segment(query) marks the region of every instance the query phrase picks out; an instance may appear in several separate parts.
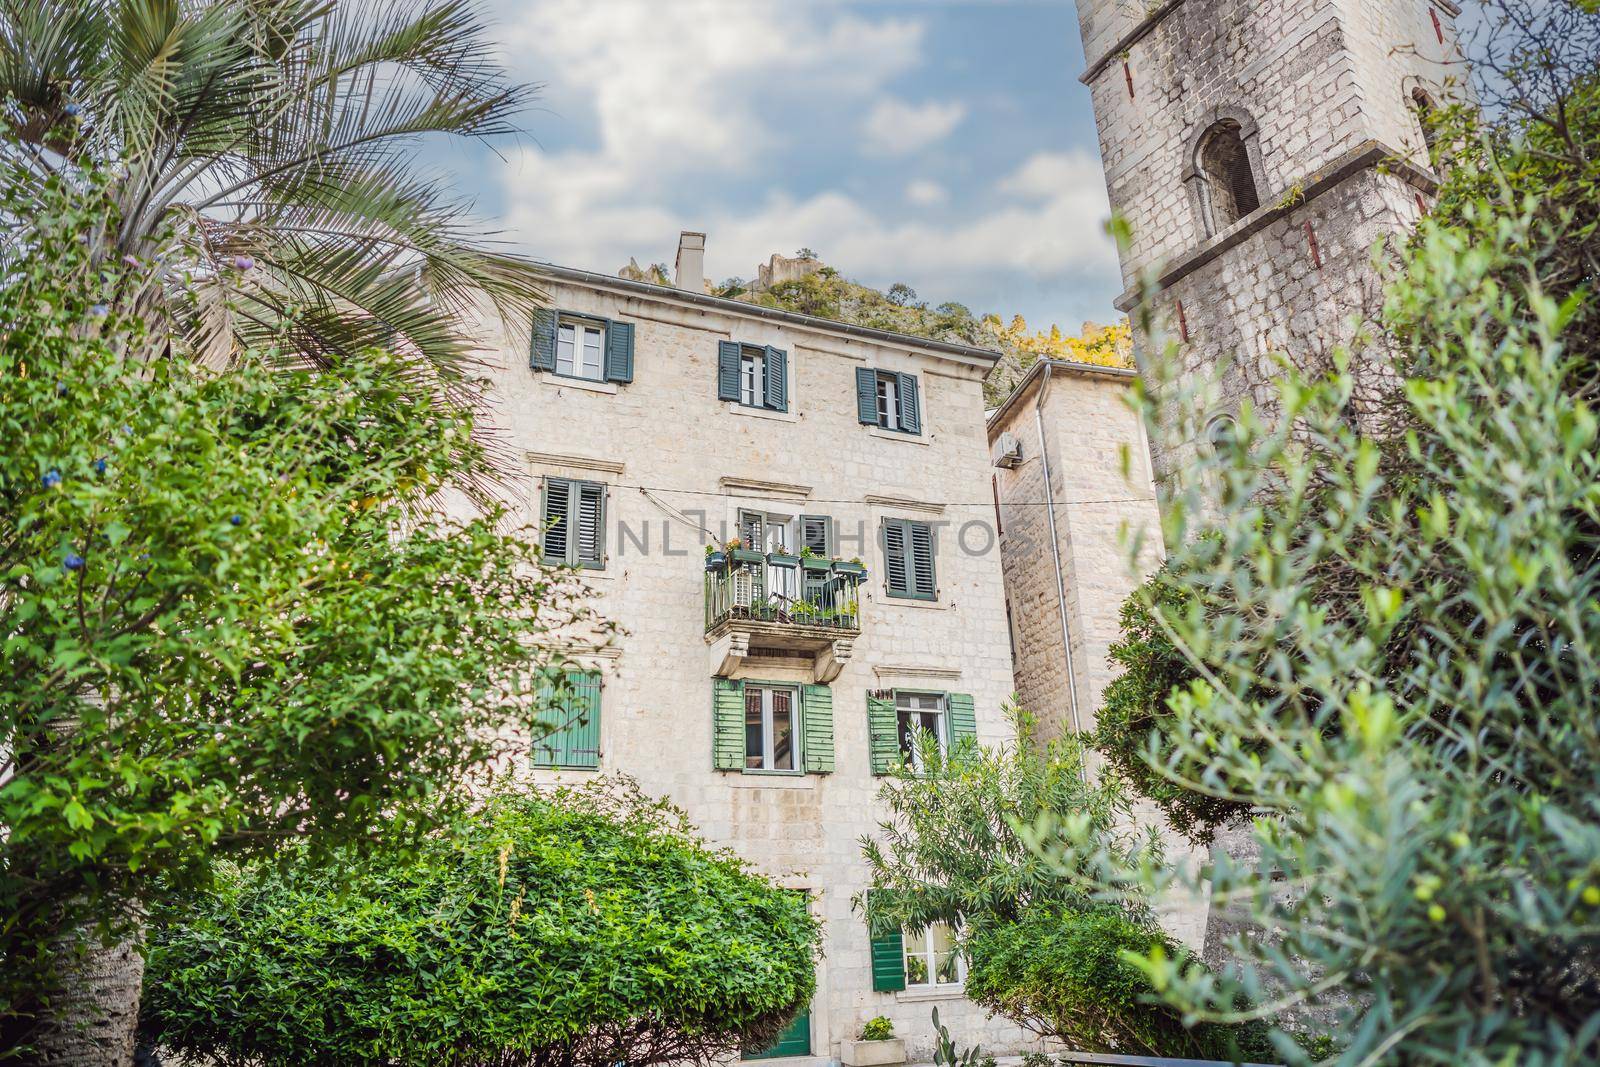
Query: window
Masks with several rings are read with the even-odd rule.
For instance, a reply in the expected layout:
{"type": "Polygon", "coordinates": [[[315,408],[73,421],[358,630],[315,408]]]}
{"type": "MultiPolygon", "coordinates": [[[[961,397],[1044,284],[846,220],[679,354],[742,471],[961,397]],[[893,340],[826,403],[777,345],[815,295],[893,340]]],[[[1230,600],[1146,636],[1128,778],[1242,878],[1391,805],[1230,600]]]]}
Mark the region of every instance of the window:
{"type": "Polygon", "coordinates": [[[538,695],[538,722],[549,731],[536,741],[533,750],[533,763],[536,767],[593,769],[599,766],[601,691],[600,673],[593,671],[567,671],[564,677],[564,685],[545,684],[538,695]]]}
{"type": "MultiPolygon", "coordinates": [[[[746,511],[739,511],[740,538],[744,545],[752,550],[783,556],[793,555],[797,550],[794,546],[796,520],[792,516],[746,511]]],[[[765,590],[770,596],[793,600],[799,596],[799,569],[791,562],[769,562],[765,570],[765,590]]]]}
{"type": "Polygon", "coordinates": [[[1412,92],[1412,106],[1419,124],[1425,150],[1431,167],[1435,161],[1436,137],[1437,133],[1435,112],[1436,108],[1434,102],[1427,92],[1420,87],[1415,87],[1412,92]]]}
{"type": "Polygon", "coordinates": [[[543,486],[541,517],[544,557],[548,562],[597,569],[604,568],[604,513],[606,494],[605,486],[599,483],[547,477],[543,486]]]}
{"type": "Polygon", "coordinates": [[[867,425],[875,425],[883,429],[910,434],[920,434],[920,406],[917,377],[913,374],[875,370],[870,368],[857,368],[858,421],[867,425]]]}
{"type": "Polygon", "coordinates": [[[797,694],[795,688],[745,685],[745,770],[794,771],[798,768],[797,751],[797,694]]]}
{"type": "Polygon", "coordinates": [[[904,519],[885,519],[883,526],[883,545],[885,556],[886,592],[892,597],[932,601],[937,599],[933,534],[930,524],[904,519]]]}
{"type": "Polygon", "coordinates": [[[947,709],[945,695],[941,693],[897,692],[895,696],[897,730],[901,754],[914,772],[921,773],[925,770],[919,735],[925,732],[932,735],[937,742],[941,754],[947,751],[949,735],[945,720],[947,709]]]}
{"type": "Polygon", "coordinates": [[[787,351],[770,346],[760,346],[724,341],[719,343],[718,364],[718,396],[720,400],[735,402],[743,406],[778,411],[787,411],[787,351]]]}
{"type": "Polygon", "coordinates": [[[604,329],[601,325],[571,320],[562,320],[558,323],[555,370],[557,374],[594,381],[603,380],[604,329]]]}
{"type": "Polygon", "coordinates": [[[911,988],[925,988],[959,986],[964,982],[966,970],[965,960],[957,946],[955,930],[949,923],[940,921],[931,923],[920,933],[907,932],[903,935],[906,987],[911,988]]]}
{"type": "Polygon", "coordinates": [[[550,309],[540,309],[534,313],[531,329],[531,348],[530,365],[536,370],[549,372],[560,377],[600,382],[627,383],[633,380],[634,346],[634,324],[583,314],[571,314],[550,309]]]}
{"type": "Polygon", "coordinates": [[[1197,167],[1203,179],[1201,187],[1208,231],[1212,234],[1219,233],[1258,209],[1260,205],[1256,182],[1240,123],[1234,119],[1222,119],[1214,125],[1201,141],[1198,151],[1197,167]]]}
{"type": "Polygon", "coordinates": [[[1207,424],[1205,431],[1206,441],[1213,454],[1222,454],[1232,447],[1237,437],[1237,425],[1233,417],[1226,414],[1214,416],[1207,424]]]}

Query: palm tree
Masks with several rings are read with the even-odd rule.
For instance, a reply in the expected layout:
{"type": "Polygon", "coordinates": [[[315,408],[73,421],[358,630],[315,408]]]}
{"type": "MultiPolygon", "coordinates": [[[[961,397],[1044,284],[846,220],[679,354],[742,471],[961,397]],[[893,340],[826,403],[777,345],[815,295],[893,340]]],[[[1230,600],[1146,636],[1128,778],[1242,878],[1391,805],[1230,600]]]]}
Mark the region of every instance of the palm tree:
{"type": "Polygon", "coordinates": [[[512,120],[533,90],[509,84],[470,5],[460,0],[399,4],[337,0],[0,0],[0,155],[10,167],[40,182],[112,164],[118,217],[101,239],[109,256],[144,258],[178,238],[185,261],[163,263],[160,288],[140,311],[164,318],[189,353],[211,365],[222,366],[246,349],[275,345],[287,359],[323,365],[379,345],[406,357],[430,388],[460,402],[475,397],[474,311],[484,301],[509,322],[527,322],[541,295],[529,262],[488,248],[466,207],[440,179],[420,175],[414,159],[419,140],[439,134],[485,140],[514,134],[512,120]]]}
{"type": "MultiPolygon", "coordinates": [[[[327,367],[378,346],[398,355],[419,389],[457,404],[478,399],[476,328],[480,309],[525,324],[542,298],[530,262],[491,249],[444,181],[419,174],[414,155],[418,141],[439,134],[485,140],[515,133],[512,121],[532,90],[507,83],[479,20],[463,0],[425,0],[405,5],[362,0],[0,0],[0,167],[8,187],[43,192],[51,183],[110,183],[116,210],[85,234],[98,256],[147,264],[151,284],[122,298],[166,338],[172,354],[224,369],[246,352],[270,352],[291,365],[327,367]]],[[[108,945],[77,931],[76,980],[54,1002],[37,1050],[46,1062],[65,1064],[129,1063],[143,963],[127,943],[108,945]]],[[[0,268],[28,253],[24,204],[0,220],[0,268]]]]}

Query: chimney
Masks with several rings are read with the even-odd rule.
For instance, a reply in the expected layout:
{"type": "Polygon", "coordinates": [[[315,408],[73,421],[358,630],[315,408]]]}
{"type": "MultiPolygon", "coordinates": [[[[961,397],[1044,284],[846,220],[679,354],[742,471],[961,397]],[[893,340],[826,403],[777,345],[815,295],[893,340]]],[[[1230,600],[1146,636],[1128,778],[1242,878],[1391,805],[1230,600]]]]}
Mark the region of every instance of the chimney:
{"type": "Polygon", "coordinates": [[[675,284],[678,288],[703,294],[705,285],[704,263],[705,233],[683,231],[680,235],[675,266],[675,284]]]}

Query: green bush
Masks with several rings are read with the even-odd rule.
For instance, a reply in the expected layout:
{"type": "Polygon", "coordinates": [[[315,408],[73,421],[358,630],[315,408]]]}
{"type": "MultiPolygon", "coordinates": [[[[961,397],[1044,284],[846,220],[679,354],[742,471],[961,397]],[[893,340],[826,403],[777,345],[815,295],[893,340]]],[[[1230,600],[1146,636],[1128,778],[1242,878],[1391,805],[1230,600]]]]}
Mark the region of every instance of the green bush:
{"type": "Polygon", "coordinates": [[[1176,1057],[1261,1059],[1272,1053],[1265,1027],[1188,1026],[1178,1011],[1154,1001],[1149,977],[1124,955],[1177,957],[1178,949],[1157,927],[1131,920],[1123,910],[1105,905],[1077,909],[1029,908],[1020,920],[983,928],[968,941],[971,960],[965,985],[966,996],[1010,1017],[1026,1021],[1078,1051],[1163,1055],[1176,1057]]]}
{"type": "Polygon", "coordinates": [[[871,1041],[887,1040],[893,1038],[893,1022],[885,1016],[876,1016],[863,1025],[860,1036],[860,1040],[871,1041]]]}
{"type": "Polygon", "coordinates": [[[294,849],[280,863],[245,866],[220,879],[213,892],[155,916],[142,1025],[150,1042],[192,1056],[215,1056],[228,1063],[350,1065],[409,1064],[467,1065],[705,1063],[770,1043],[812,997],[818,930],[802,896],[775,887],[727,853],[711,851],[688,835],[674,810],[616,786],[530,795],[501,791],[461,830],[405,852],[350,853],[319,864],[294,849]]]}

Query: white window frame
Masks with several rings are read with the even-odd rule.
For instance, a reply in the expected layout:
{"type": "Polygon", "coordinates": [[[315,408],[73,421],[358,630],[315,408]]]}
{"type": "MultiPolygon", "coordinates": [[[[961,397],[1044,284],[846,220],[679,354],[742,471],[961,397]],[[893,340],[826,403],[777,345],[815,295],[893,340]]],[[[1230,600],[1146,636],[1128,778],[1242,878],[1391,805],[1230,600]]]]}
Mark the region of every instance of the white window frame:
{"type": "Polygon", "coordinates": [[[904,950],[902,964],[906,973],[906,987],[908,991],[957,990],[963,988],[967,972],[967,961],[958,946],[953,948],[953,957],[957,979],[953,982],[939,982],[935,980],[937,972],[932,934],[935,926],[949,929],[952,946],[956,945],[959,928],[942,920],[930,924],[918,933],[903,931],[902,936],[904,950]],[[913,957],[923,961],[929,981],[920,983],[911,981],[910,961],[913,957]],[[914,948],[914,944],[920,944],[920,949],[914,948]]]}
{"type": "Polygon", "coordinates": [[[746,724],[748,724],[748,700],[752,691],[761,693],[763,747],[760,766],[750,766],[750,753],[747,734],[744,772],[758,774],[790,774],[801,775],[805,773],[801,747],[802,730],[799,686],[748,682],[744,686],[746,724]],[[791,741],[790,750],[791,767],[784,768],[773,766],[776,760],[773,720],[774,712],[774,694],[780,692],[787,694],[789,698],[790,728],[791,741]]]}
{"type": "Polygon", "coordinates": [[[925,770],[920,747],[913,744],[908,752],[906,748],[904,732],[900,729],[900,721],[903,712],[912,712],[920,715],[931,714],[935,717],[935,726],[931,731],[935,736],[941,757],[948,755],[949,737],[949,714],[948,695],[943,693],[905,690],[895,690],[896,730],[902,753],[914,773],[923,774],[925,770]],[[932,698],[938,703],[937,708],[917,706],[913,702],[932,698]]]}
{"type": "Polygon", "coordinates": [[[766,398],[765,389],[766,358],[764,350],[750,345],[741,345],[739,365],[740,387],[740,405],[759,408],[765,407],[766,398]]]}
{"type": "Polygon", "coordinates": [[[876,377],[875,389],[879,427],[887,430],[900,431],[898,381],[897,376],[875,371],[876,377]]]}
{"type": "Polygon", "coordinates": [[[563,316],[557,321],[555,352],[555,373],[560,376],[590,381],[604,381],[607,337],[605,325],[594,320],[563,316]],[[592,366],[586,364],[582,358],[588,347],[584,342],[591,331],[598,337],[597,360],[592,366]],[[570,339],[564,338],[563,333],[571,331],[570,339]],[[563,354],[564,345],[568,349],[564,359],[563,354]]]}

